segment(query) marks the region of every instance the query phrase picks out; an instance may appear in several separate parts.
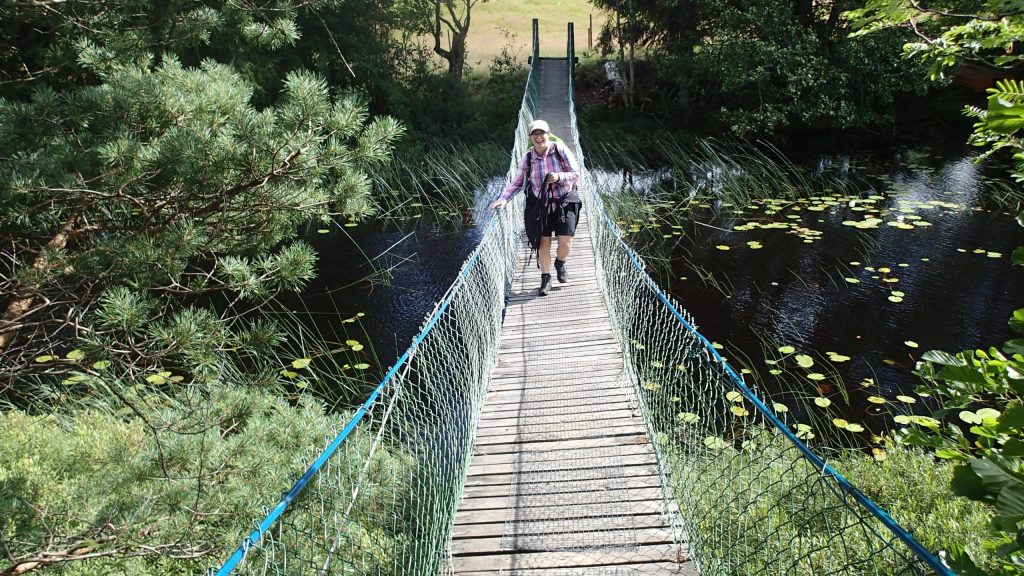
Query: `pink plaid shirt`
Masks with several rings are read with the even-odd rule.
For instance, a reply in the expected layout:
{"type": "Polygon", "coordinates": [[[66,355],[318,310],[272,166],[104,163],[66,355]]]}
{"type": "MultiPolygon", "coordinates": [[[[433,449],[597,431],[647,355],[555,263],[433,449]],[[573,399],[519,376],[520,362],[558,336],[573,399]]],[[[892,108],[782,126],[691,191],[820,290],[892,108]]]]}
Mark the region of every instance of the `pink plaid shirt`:
{"type": "Polygon", "coordinates": [[[570,192],[578,180],[579,176],[579,169],[576,159],[567,147],[560,142],[550,142],[545,155],[539,155],[532,145],[520,161],[515,178],[501,194],[499,198],[507,201],[519,190],[523,187],[528,159],[532,162],[531,175],[532,191],[535,196],[540,197],[541,186],[548,173],[555,172],[559,178],[558,182],[549,185],[550,199],[561,199],[570,192]]]}

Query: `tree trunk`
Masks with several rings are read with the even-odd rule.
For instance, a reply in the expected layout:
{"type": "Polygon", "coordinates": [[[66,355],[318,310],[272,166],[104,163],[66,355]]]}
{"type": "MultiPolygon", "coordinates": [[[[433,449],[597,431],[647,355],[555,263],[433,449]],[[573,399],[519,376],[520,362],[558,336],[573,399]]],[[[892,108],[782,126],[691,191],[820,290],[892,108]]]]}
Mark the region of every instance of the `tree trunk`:
{"type": "MultiPolygon", "coordinates": [[[[21,292],[22,296],[18,297],[9,302],[0,319],[0,350],[6,349],[14,340],[18,333],[18,325],[20,318],[30,310],[35,302],[37,295],[42,288],[41,283],[36,283],[23,288],[21,292]]],[[[67,222],[47,244],[48,249],[59,249],[65,247],[69,238],[73,233],[80,220],[80,215],[76,214],[67,222]]],[[[45,253],[41,252],[34,261],[33,268],[40,273],[46,268],[46,262],[45,253]]]]}

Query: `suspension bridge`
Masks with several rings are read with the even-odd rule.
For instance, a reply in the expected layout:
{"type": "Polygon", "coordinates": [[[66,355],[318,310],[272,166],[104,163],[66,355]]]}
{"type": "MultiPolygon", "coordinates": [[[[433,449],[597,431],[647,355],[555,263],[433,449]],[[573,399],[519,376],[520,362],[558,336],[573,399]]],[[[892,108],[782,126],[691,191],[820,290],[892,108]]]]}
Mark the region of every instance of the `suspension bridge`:
{"type": "MultiPolygon", "coordinates": [[[[407,350],[358,409],[342,415],[336,436],[318,448],[307,471],[211,574],[482,575],[541,576],[682,574],[859,575],[953,574],[930,552],[800,440],[783,417],[772,411],[698,332],[690,316],[649,277],[640,258],[623,242],[583,166],[579,185],[585,206],[571,256],[572,280],[541,299],[536,294],[539,277],[522,237],[522,194],[487,222],[481,241],[407,350]]],[[[574,45],[570,23],[565,58],[539,58],[536,20],[531,64],[510,159],[509,180],[529,143],[526,127],[535,118],[544,118],[583,161],[573,101],[574,45]]]]}

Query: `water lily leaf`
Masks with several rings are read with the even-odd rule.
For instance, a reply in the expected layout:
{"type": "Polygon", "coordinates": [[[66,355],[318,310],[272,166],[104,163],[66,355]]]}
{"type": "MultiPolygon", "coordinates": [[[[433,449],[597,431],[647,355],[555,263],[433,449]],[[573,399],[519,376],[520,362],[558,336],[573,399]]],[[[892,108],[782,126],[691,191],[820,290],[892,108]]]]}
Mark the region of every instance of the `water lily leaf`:
{"type": "Polygon", "coordinates": [[[773,403],[773,407],[776,412],[779,413],[785,413],[789,411],[788,407],[784,404],[775,402],[777,403],[773,403]]]}
{"type": "Polygon", "coordinates": [[[730,247],[727,245],[717,245],[716,247],[717,249],[722,251],[726,251],[730,250],[730,247]]]}
{"type": "Polygon", "coordinates": [[[742,394],[736,391],[731,391],[726,394],[726,399],[732,402],[742,402],[743,398],[742,394]]]}
{"type": "Polygon", "coordinates": [[[777,365],[778,363],[778,361],[773,359],[765,359],[765,364],[770,365],[777,365]]]}
{"type": "Polygon", "coordinates": [[[868,401],[875,404],[885,404],[888,402],[885,398],[877,396],[871,396],[867,398],[868,401]]]}
{"type": "Polygon", "coordinates": [[[359,370],[364,370],[369,369],[370,365],[366,363],[358,363],[360,364],[356,364],[352,367],[359,370]]]}
{"type": "Polygon", "coordinates": [[[915,398],[904,395],[898,395],[897,394],[896,399],[908,404],[912,404],[916,403],[916,399],[915,398]]]}
{"type": "Polygon", "coordinates": [[[807,375],[808,379],[816,381],[824,380],[825,379],[825,375],[818,373],[811,373],[807,375]]]}
{"type": "Polygon", "coordinates": [[[165,377],[159,374],[151,374],[145,378],[147,382],[157,385],[161,385],[167,382],[165,377]]]}
{"type": "Polygon", "coordinates": [[[828,352],[827,354],[831,362],[838,363],[846,362],[852,359],[848,356],[843,355],[833,352],[828,352]]]}
{"type": "MultiPolygon", "coordinates": [[[[661,389],[662,385],[659,383],[651,381],[645,381],[642,386],[645,390],[655,391],[661,389]]],[[[355,368],[359,368],[358,364],[355,368]]]]}
{"type": "Polygon", "coordinates": [[[318,228],[317,233],[322,234],[327,234],[331,231],[328,229],[319,229],[318,228]]]}
{"type": "Polygon", "coordinates": [[[651,364],[652,367],[659,368],[664,366],[664,364],[662,362],[658,361],[652,361],[651,364]]]}
{"type": "Polygon", "coordinates": [[[896,423],[905,425],[910,424],[911,420],[910,416],[901,414],[894,417],[893,419],[896,423]]]}
{"type": "Polygon", "coordinates": [[[301,358],[295,360],[291,362],[291,366],[296,369],[303,369],[307,367],[311,362],[311,358],[301,358]]]}
{"type": "Polygon", "coordinates": [[[887,273],[888,273],[892,270],[888,267],[881,267],[877,268],[877,271],[884,274],[887,273]]]}
{"type": "Polygon", "coordinates": [[[102,360],[96,362],[92,364],[92,368],[98,370],[102,370],[110,366],[111,362],[106,360],[102,360]]]}
{"type": "Polygon", "coordinates": [[[814,399],[814,403],[821,408],[825,408],[829,407],[832,403],[830,399],[822,397],[817,397],[814,399]]]}
{"type": "Polygon", "coordinates": [[[344,224],[345,227],[354,227],[358,225],[358,223],[353,221],[349,221],[344,224]]]}
{"type": "Polygon", "coordinates": [[[279,373],[283,376],[290,379],[294,379],[294,378],[298,377],[298,373],[286,369],[282,369],[279,373]]]}
{"type": "Polygon", "coordinates": [[[848,283],[855,284],[860,283],[860,280],[855,278],[849,277],[847,277],[843,279],[848,283]]]}
{"type": "Polygon", "coordinates": [[[795,348],[792,346],[786,345],[778,348],[778,351],[784,354],[790,354],[794,352],[795,352],[795,348]]]}
{"type": "Polygon", "coordinates": [[[897,283],[900,281],[899,279],[894,277],[889,277],[891,278],[883,278],[882,280],[883,282],[892,283],[897,283]]]}
{"type": "Polygon", "coordinates": [[[59,358],[57,356],[49,355],[43,355],[38,357],[33,360],[37,363],[48,363],[59,358]]]}
{"type": "Polygon", "coordinates": [[[712,342],[712,347],[717,350],[721,350],[724,349],[724,346],[717,342],[712,342]]]}
{"type": "Polygon", "coordinates": [[[769,369],[769,374],[774,375],[778,375],[782,374],[782,370],[776,369],[771,369],[770,371],[769,369]]]}
{"type": "Polygon", "coordinates": [[[857,266],[861,265],[861,262],[857,261],[853,261],[849,262],[849,265],[853,266],[857,266]]]}
{"type": "Polygon", "coordinates": [[[898,290],[894,290],[890,293],[894,296],[901,297],[905,296],[905,292],[898,290]]]}
{"type": "Polygon", "coordinates": [[[837,427],[843,429],[847,428],[849,424],[847,420],[840,418],[833,418],[832,423],[837,427]]]}
{"type": "Polygon", "coordinates": [[[804,368],[811,368],[814,364],[814,360],[808,355],[799,354],[794,357],[799,367],[804,368]]]}
{"type": "Polygon", "coordinates": [[[704,442],[705,446],[711,449],[716,450],[720,450],[725,448],[728,444],[722,438],[715,436],[710,436],[705,438],[704,442]]]}
{"type": "Polygon", "coordinates": [[[740,417],[748,415],[749,413],[743,406],[737,405],[733,405],[730,409],[733,414],[740,417]]]}
{"type": "Polygon", "coordinates": [[[699,420],[699,416],[697,414],[689,412],[684,412],[677,414],[677,419],[685,423],[695,423],[699,420]]]}
{"type": "Polygon", "coordinates": [[[85,357],[85,352],[79,349],[76,349],[69,352],[66,356],[67,359],[74,360],[79,360],[85,357]]]}
{"type": "Polygon", "coordinates": [[[846,427],[847,431],[856,433],[864,431],[864,427],[860,424],[856,423],[849,423],[846,427]]]}
{"type": "Polygon", "coordinates": [[[986,253],[987,257],[992,258],[1001,258],[1002,254],[998,252],[991,252],[991,251],[986,253]]]}
{"type": "Polygon", "coordinates": [[[894,303],[901,303],[903,300],[903,298],[898,296],[892,295],[891,295],[887,297],[888,300],[894,303]]]}
{"type": "Polygon", "coordinates": [[[904,342],[905,345],[912,348],[917,348],[920,346],[914,341],[909,340],[904,342]]]}

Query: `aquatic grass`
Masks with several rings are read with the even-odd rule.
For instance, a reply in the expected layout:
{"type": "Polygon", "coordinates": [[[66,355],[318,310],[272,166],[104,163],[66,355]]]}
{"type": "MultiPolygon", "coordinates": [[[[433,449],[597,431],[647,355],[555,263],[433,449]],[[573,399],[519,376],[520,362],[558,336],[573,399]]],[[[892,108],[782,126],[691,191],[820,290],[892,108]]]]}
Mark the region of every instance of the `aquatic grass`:
{"type": "Polygon", "coordinates": [[[407,155],[396,155],[389,164],[374,169],[371,173],[374,189],[375,211],[378,217],[384,219],[404,219],[429,217],[439,222],[458,224],[470,224],[477,199],[477,192],[504,172],[508,168],[509,156],[505,145],[493,141],[471,145],[460,143],[433,143],[425,152],[407,155]]]}

